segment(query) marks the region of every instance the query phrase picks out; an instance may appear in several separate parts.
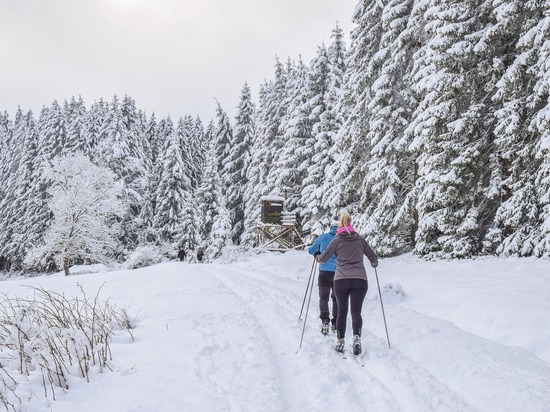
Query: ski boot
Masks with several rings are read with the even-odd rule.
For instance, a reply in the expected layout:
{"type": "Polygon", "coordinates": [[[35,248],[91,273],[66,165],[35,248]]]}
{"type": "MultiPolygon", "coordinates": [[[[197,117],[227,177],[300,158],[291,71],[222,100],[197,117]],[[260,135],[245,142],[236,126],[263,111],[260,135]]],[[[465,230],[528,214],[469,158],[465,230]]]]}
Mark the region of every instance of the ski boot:
{"type": "Polygon", "coordinates": [[[321,333],[325,336],[327,336],[329,333],[329,321],[327,320],[323,320],[321,328],[321,333]]]}
{"type": "Polygon", "coordinates": [[[360,355],[362,351],[361,344],[361,339],[360,335],[356,334],[353,338],[353,342],[352,346],[353,348],[353,352],[354,356],[356,356],[360,355]]]}
{"type": "Polygon", "coordinates": [[[337,339],[335,347],[335,351],[339,353],[343,354],[345,349],[345,343],[344,339],[337,339]]]}

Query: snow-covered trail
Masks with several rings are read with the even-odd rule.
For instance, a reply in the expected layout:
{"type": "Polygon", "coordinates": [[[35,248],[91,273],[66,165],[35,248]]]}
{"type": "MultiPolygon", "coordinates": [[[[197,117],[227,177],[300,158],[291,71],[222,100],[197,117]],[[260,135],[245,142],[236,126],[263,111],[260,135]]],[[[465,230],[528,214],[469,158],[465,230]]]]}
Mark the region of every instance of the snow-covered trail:
{"type": "MultiPolygon", "coordinates": [[[[40,286],[60,292],[77,294],[79,284],[92,296],[101,287],[101,296],[137,315],[133,341],[123,334],[112,343],[113,371],[94,375],[90,383],[74,379],[68,392],[52,403],[32,401],[26,412],[78,412],[223,411],[307,411],[330,410],[388,411],[461,411],[550,411],[550,364],[523,349],[502,345],[467,332],[447,321],[425,315],[400,303],[399,290],[386,287],[383,261],[379,270],[392,348],[388,348],[375,279],[370,272],[370,288],[363,310],[364,368],[349,357],[344,361],[333,352],[334,336],[325,337],[320,334],[315,284],[308,316],[302,349],[298,351],[303,325],[298,319],[311,267],[311,259],[305,252],[284,254],[266,254],[231,263],[193,264],[173,262],[135,270],[69,276],[54,276],[3,282],[3,292],[20,295],[31,293],[26,285],[40,286]]],[[[348,319],[348,342],[351,335],[348,319]]]]}
{"type": "Polygon", "coordinates": [[[388,350],[379,301],[374,293],[376,285],[371,275],[371,291],[363,311],[365,320],[363,341],[366,348],[365,367],[361,368],[350,358],[343,361],[332,353],[333,337],[327,338],[320,335],[316,295],[313,296],[302,350],[296,354],[302,327],[297,320],[309,274],[306,264],[297,276],[287,275],[274,265],[260,272],[214,265],[208,270],[238,296],[264,327],[261,339],[268,338],[272,350],[281,359],[276,362],[285,381],[291,383],[279,395],[285,402],[285,410],[317,410],[325,407],[350,410],[419,411],[488,411],[547,410],[550,405],[550,366],[526,351],[497,344],[465,332],[448,322],[432,318],[396,305],[385,305],[387,320],[392,333],[393,347],[388,350]]]}

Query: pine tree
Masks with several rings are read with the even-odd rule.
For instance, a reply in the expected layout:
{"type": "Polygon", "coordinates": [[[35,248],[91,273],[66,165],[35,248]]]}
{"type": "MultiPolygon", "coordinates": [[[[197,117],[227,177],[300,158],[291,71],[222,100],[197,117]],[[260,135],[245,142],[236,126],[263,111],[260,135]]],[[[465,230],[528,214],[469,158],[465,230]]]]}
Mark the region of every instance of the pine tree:
{"type": "Polygon", "coordinates": [[[67,122],[67,136],[65,146],[65,151],[68,153],[74,153],[79,152],[89,154],[91,151],[88,146],[87,115],[86,108],[83,100],[80,96],[78,102],[73,96],[69,102],[65,102],[63,108],[64,116],[67,122]]]}
{"type": "Polygon", "coordinates": [[[181,148],[175,131],[170,138],[170,143],[167,148],[165,153],[162,157],[163,161],[159,184],[156,193],[156,205],[153,225],[156,231],[158,237],[158,241],[165,241],[171,243],[176,246],[180,239],[183,232],[182,224],[183,210],[189,210],[188,202],[191,202],[191,183],[190,178],[187,174],[183,161],[181,148]]]}
{"type": "Polygon", "coordinates": [[[319,125],[313,148],[313,153],[308,171],[303,183],[304,188],[302,192],[303,217],[302,228],[318,235],[323,232],[330,223],[331,211],[323,205],[322,199],[323,195],[323,187],[326,180],[329,167],[336,162],[332,149],[335,144],[336,135],[341,127],[345,120],[345,115],[339,103],[343,90],[343,84],[346,71],[346,49],[343,37],[343,31],[337,25],[332,34],[333,41],[327,50],[328,72],[326,91],[323,96],[323,111],[318,115],[319,125]]]}
{"type": "Polygon", "coordinates": [[[380,40],[380,49],[376,56],[379,67],[376,78],[372,86],[372,97],[368,105],[369,117],[369,130],[367,139],[372,147],[365,165],[367,176],[362,185],[362,193],[367,192],[369,201],[359,207],[365,212],[355,221],[356,227],[368,235],[370,244],[374,247],[379,255],[388,255],[412,249],[416,228],[414,203],[411,197],[415,181],[415,160],[407,145],[400,144],[414,109],[418,104],[411,90],[413,83],[411,78],[413,55],[418,49],[419,42],[414,33],[416,22],[412,16],[414,0],[391,0],[384,9],[382,17],[383,34],[380,40]]]}
{"type": "Polygon", "coordinates": [[[382,20],[383,2],[364,0],[356,7],[352,20],[356,26],[351,33],[351,42],[347,65],[344,92],[341,98],[340,106],[346,115],[345,121],[335,137],[335,142],[329,154],[339,160],[329,167],[327,171],[327,176],[323,186],[323,207],[327,210],[339,210],[345,208],[349,213],[354,213],[360,201],[363,205],[369,202],[369,198],[362,198],[360,189],[365,179],[364,167],[366,156],[370,151],[370,145],[366,137],[369,131],[369,114],[367,106],[371,98],[370,89],[376,77],[376,65],[380,63],[375,58],[379,47],[380,39],[383,33],[382,20]]]}
{"type": "MultiPolygon", "coordinates": [[[[537,172],[542,165],[542,158],[536,156],[541,134],[531,127],[531,122],[546,103],[534,92],[533,87],[536,83],[536,64],[541,43],[545,29],[540,24],[544,11],[544,4],[537,2],[516,2],[503,0],[496,3],[495,13],[499,16],[498,22],[491,32],[492,38],[506,35],[512,45],[512,50],[505,50],[503,65],[512,60],[497,85],[497,90],[494,99],[503,105],[495,114],[498,122],[494,130],[496,149],[500,166],[500,203],[494,218],[494,226],[486,237],[485,246],[489,251],[504,255],[529,256],[535,252],[535,248],[545,237],[541,229],[541,198],[538,193],[537,182],[537,172]]],[[[538,253],[543,254],[544,246],[538,253]]]]}
{"type": "MultiPolygon", "coordinates": [[[[540,205],[541,239],[534,249],[535,256],[550,258],[550,102],[550,72],[548,68],[550,64],[550,23],[550,15],[547,14],[533,31],[534,37],[533,45],[539,52],[536,65],[537,71],[536,75],[537,81],[534,86],[535,94],[532,106],[540,108],[529,126],[541,135],[536,147],[536,157],[541,163],[535,182],[539,198],[540,205]]],[[[550,10],[550,1],[546,0],[544,4],[545,10],[550,10]]]]}
{"type": "Polygon", "coordinates": [[[490,126],[490,118],[488,105],[488,92],[484,88],[485,54],[477,51],[476,44],[482,37],[482,31],[487,19],[487,11],[482,8],[482,2],[473,0],[459,4],[452,1],[433,1],[426,14],[429,39],[421,51],[425,59],[414,69],[419,73],[415,87],[423,97],[406,132],[413,136],[410,147],[417,157],[418,171],[416,186],[419,221],[415,251],[420,254],[440,252],[447,257],[467,257],[478,252],[480,243],[484,235],[484,229],[480,223],[480,217],[486,204],[484,176],[480,169],[480,165],[486,164],[493,138],[487,131],[490,126]]]}
{"type": "Polygon", "coordinates": [[[49,108],[44,108],[42,109],[39,121],[39,133],[41,141],[39,149],[40,156],[45,160],[51,160],[57,156],[66,152],[65,146],[67,138],[68,124],[63,112],[56,100],[54,100],[49,108]]]}
{"type": "Polygon", "coordinates": [[[247,174],[251,158],[250,152],[255,133],[255,107],[252,100],[250,87],[245,83],[241,92],[241,96],[237,111],[230,149],[228,157],[224,165],[223,174],[228,178],[231,183],[231,188],[226,195],[226,206],[228,210],[231,221],[231,239],[234,244],[239,244],[241,236],[244,230],[244,191],[248,182],[247,178],[247,174]]]}
{"type": "Polygon", "coordinates": [[[31,161],[36,155],[36,129],[31,111],[25,115],[19,107],[15,117],[12,136],[8,141],[10,152],[3,160],[7,162],[3,178],[2,186],[4,190],[4,196],[0,201],[0,207],[2,211],[0,218],[0,223],[4,229],[0,233],[0,253],[8,262],[8,269],[21,269],[21,263],[24,257],[26,245],[21,243],[25,234],[25,222],[21,215],[23,213],[31,183],[30,178],[32,171],[31,161]]]}
{"type": "Polygon", "coordinates": [[[107,117],[108,108],[108,104],[101,99],[99,101],[92,104],[89,111],[87,112],[85,122],[86,136],[85,134],[86,141],[84,145],[84,153],[93,158],[95,152],[100,140],[100,134],[104,119],[107,117]]]}
{"type": "MultiPolygon", "coordinates": [[[[216,145],[214,139],[210,139],[211,142],[207,157],[208,161],[206,163],[200,185],[196,192],[196,199],[198,207],[198,217],[199,237],[200,247],[208,249],[212,240],[211,234],[218,214],[222,211],[223,199],[222,188],[223,186],[221,177],[219,173],[216,156],[216,145]]],[[[207,134],[214,133],[214,125],[212,124],[207,129],[207,134]]]]}
{"type": "Polygon", "coordinates": [[[260,198],[265,195],[274,194],[275,186],[268,178],[269,171],[273,168],[273,160],[276,156],[278,149],[284,145],[284,141],[281,137],[281,123],[284,116],[282,103],[285,99],[286,74],[282,65],[277,58],[275,68],[275,81],[266,82],[260,86],[258,108],[256,117],[258,124],[251,151],[253,153],[252,160],[249,166],[247,175],[248,183],[244,194],[245,204],[245,215],[244,232],[241,238],[241,243],[251,246],[255,245],[260,209],[260,198]]]}
{"type": "Polygon", "coordinates": [[[45,165],[41,164],[38,154],[38,147],[39,141],[37,127],[31,111],[26,114],[24,121],[25,125],[24,129],[23,146],[15,183],[16,188],[15,202],[14,206],[18,212],[13,223],[14,233],[11,250],[13,254],[14,261],[21,263],[25,257],[28,250],[39,244],[44,235],[44,224],[50,220],[47,204],[49,197],[45,191],[46,189],[41,178],[45,165]]]}
{"type": "Polygon", "coordinates": [[[145,230],[144,226],[137,227],[143,203],[143,197],[147,190],[147,181],[148,171],[144,162],[145,156],[144,144],[145,134],[145,125],[141,122],[139,114],[136,110],[134,101],[126,95],[120,104],[116,95],[114,96],[100,133],[100,141],[97,147],[95,158],[97,163],[112,170],[118,178],[124,181],[125,194],[127,210],[121,223],[121,237],[129,249],[134,249],[138,243],[138,231],[145,230]]]}

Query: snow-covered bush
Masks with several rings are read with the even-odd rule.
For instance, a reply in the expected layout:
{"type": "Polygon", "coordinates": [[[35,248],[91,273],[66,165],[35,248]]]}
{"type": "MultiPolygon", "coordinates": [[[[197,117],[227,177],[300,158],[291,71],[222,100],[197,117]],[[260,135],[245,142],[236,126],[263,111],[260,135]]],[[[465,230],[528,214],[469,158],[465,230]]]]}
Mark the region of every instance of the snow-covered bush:
{"type": "Polygon", "coordinates": [[[136,250],[130,254],[129,258],[124,262],[123,267],[127,269],[132,269],[149,266],[155,264],[159,263],[165,260],[162,251],[158,246],[152,245],[137,247],[136,250]]]}
{"type": "Polygon", "coordinates": [[[400,283],[386,283],[381,286],[381,292],[383,296],[383,302],[390,304],[395,303],[399,303],[405,300],[407,296],[400,283]]]}
{"type": "Polygon", "coordinates": [[[259,249],[253,249],[246,246],[241,245],[239,246],[230,246],[224,247],[221,251],[221,256],[215,262],[221,263],[225,263],[240,262],[249,260],[251,257],[255,257],[259,253],[259,249]]]}
{"type": "Polygon", "coordinates": [[[18,406],[21,402],[20,388],[30,385],[20,385],[26,381],[41,382],[45,392],[30,394],[34,397],[44,396],[55,400],[57,390],[68,391],[69,376],[89,379],[92,371],[100,372],[110,368],[108,364],[111,359],[110,341],[117,330],[125,330],[132,336],[133,320],[129,318],[127,311],[99,301],[98,294],[93,298],[89,298],[81,288],[82,295],[72,298],[40,288],[34,288],[34,297],[25,299],[18,298],[12,299],[5,295],[0,295],[0,403],[8,410],[19,410],[18,406]]]}

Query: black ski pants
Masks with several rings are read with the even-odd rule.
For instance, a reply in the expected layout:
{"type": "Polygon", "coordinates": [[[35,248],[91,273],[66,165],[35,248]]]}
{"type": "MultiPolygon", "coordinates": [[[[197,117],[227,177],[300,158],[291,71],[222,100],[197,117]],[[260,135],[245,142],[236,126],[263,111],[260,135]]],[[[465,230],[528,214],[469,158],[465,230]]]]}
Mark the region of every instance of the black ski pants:
{"type": "Polygon", "coordinates": [[[334,271],[319,271],[318,285],[319,289],[319,304],[320,314],[319,318],[323,321],[331,321],[332,324],[335,324],[337,316],[338,311],[337,307],[337,303],[333,287],[334,271]],[[331,313],[329,306],[329,298],[332,302],[332,320],[330,315],[331,313]]]}
{"type": "Polygon", "coordinates": [[[338,306],[338,314],[336,324],[338,338],[344,338],[345,336],[348,309],[350,306],[351,312],[353,334],[361,335],[362,323],[362,316],[361,314],[363,302],[368,290],[368,284],[367,280],[361,279],[351,279],[339,279],[334,281],[334,290],[338,306]]]}

